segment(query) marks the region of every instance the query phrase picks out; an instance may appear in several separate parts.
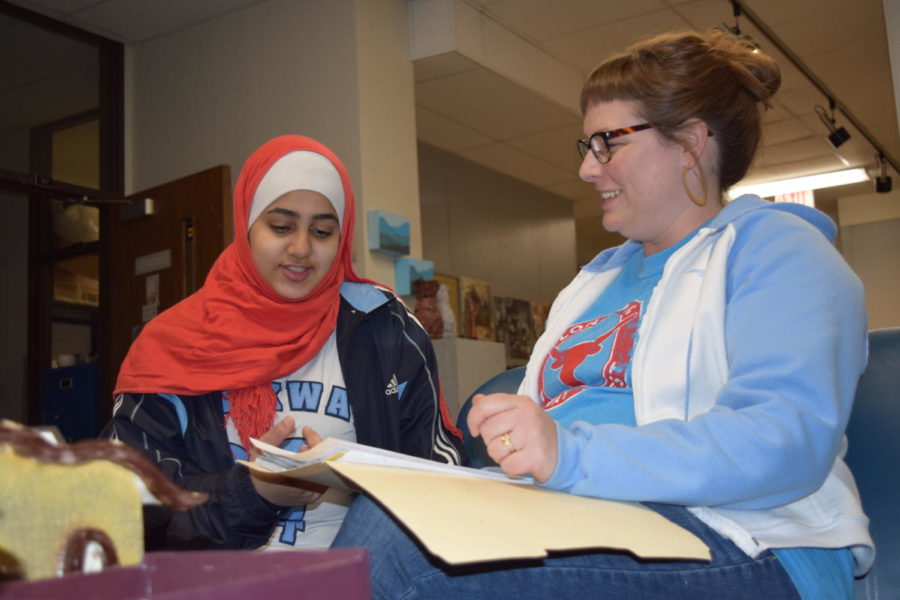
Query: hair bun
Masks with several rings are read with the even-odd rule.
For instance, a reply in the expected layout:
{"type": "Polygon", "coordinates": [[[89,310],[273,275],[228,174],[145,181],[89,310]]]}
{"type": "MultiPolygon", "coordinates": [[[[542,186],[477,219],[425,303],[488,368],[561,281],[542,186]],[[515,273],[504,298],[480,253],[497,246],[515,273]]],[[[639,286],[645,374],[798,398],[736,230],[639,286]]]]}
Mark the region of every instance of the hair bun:
{"type": "Polygon", "coordinates": [[[748,39],[741,38],[718,29],[713,29],[703,34],[711,50],[720,56],[723,61],[732,69],[741,85],[755,98],[767,107],[771,107],[770,100],[779,89],[781,85],[781,74],[780,69],[776,61],[760,51],[754,43],[748,39]]]}

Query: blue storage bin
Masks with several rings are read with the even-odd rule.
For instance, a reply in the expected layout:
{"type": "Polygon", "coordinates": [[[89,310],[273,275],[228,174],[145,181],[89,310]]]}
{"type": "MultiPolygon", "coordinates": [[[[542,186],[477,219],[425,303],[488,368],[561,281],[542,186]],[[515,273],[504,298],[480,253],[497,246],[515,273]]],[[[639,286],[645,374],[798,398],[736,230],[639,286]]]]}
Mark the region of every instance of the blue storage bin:
{"type": "Polygon", "coordinates": [[[42,374],[40,384],[42,424],[57,426],[69,443],[96,437],[100,434],[97,423],[97,395],[99,387],[98,365],[94,363],[45,370],[42,374]]]}

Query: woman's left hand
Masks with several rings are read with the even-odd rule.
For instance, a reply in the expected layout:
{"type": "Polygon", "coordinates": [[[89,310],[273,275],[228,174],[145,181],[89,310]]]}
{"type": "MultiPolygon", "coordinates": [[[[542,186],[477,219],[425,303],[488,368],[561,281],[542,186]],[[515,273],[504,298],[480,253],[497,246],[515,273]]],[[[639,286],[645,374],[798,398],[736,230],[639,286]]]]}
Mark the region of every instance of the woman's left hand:
{"type": "Polygon", "coordinates": [[[557,439],[555,422],[540,406],[526,396],[507,394],[479,394],[473,397],[472,407],[466,420],[473,436],[480,435],[485,443],[488,453],[509,476],[530,474],[540,483],[547,481],[554,472],[557,461],[557,439]]]}

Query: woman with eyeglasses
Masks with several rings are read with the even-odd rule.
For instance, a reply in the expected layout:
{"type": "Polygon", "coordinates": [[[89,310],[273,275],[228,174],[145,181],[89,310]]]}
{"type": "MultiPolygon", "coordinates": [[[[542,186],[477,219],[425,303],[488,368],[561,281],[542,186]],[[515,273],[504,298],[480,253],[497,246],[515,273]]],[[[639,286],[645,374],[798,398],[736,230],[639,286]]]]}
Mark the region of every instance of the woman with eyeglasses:
{"type": "Polygon", "coordinates": [[[602,63],[590,75],[581,93],[584,139],[579,141],[580,177],[594,187],[605,227],[629,240],[596,256],[556,298],[518,393],[477,396],[467,420],[473,435],[480,435],[491,457],[510,475],[530,474],[541,486],[578,495],[641,502],[700,537],[711,549],[712,561],[643,561],[619,552],[569,553],[526,565],[489,565],[451,574],[432,562],[368,500],[357,499],[335,543],[369,547],[375,597],[446,598],[796,599],[853,598],[853,577],[868,570],[875,553],[853,480],[841,457],[855,387],[866,361],[866,318],[862,285],[832,245],[836,227],[823,213],[797,204],[773,204],[751,195],[726,202],[725,192],[746,175],[761,137],[761,115],[781,83],[777,63],[734,37],[716,30],[705,34],[673,33],[649,39],[602,63]]]}
{"type": "Polygon", "coordinates": [[[255,458],[250,437],[295,451],[331,436],[447,463],[461,463],[459,432],[451,427],[439,388],[435,355],[427,333],[391,290],[355,275],[351,260],[355,207],[349,176],[342,162],[330,149],[310,138],[288,134],[266,142],[248,158],[237,180],[234,197],[235,238],[216,261],[200,290],[150,321],[129,349],[117,380],[114,416],[105,433],[143,451],[164,473],[184,488],[209,493],[209,502],[180,514],[158,506],[145,509],[148,549],[328,548],[352,500],[352,494],[257,474],[235,461],[255,458]]]}

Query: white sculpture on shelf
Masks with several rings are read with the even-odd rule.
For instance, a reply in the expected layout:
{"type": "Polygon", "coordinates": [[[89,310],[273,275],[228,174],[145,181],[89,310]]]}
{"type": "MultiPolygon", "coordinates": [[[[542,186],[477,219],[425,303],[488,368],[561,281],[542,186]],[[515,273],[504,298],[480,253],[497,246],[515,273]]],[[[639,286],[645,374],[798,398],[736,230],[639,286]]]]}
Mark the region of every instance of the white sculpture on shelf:
{"type": "Polygon", "coordinates": [[[443,323],[443,337],[456,337],[456,319],[450,303],[450,299],[448,287],[444,284],[440,284],[437,294],[437,299],[438,307],[442,317],[443,323]]]}

